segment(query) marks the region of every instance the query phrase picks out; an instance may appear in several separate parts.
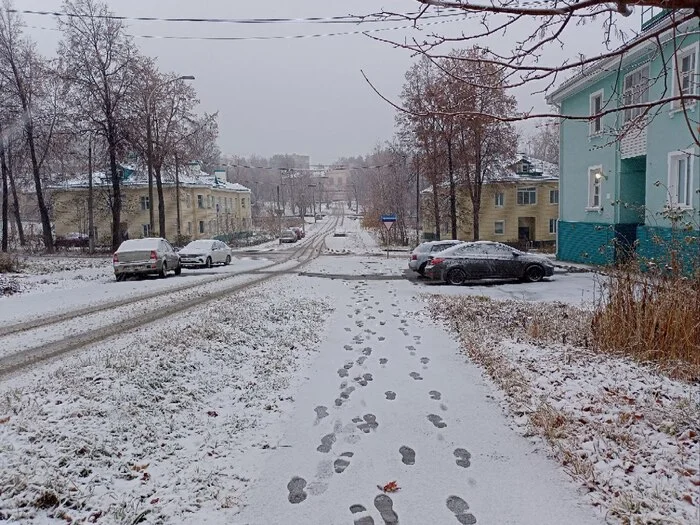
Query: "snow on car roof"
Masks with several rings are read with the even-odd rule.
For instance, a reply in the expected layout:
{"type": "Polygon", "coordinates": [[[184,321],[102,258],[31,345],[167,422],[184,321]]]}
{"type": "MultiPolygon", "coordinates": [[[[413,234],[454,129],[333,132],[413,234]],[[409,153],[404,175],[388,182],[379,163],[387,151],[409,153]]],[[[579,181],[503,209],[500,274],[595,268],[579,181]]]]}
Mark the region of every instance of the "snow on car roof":
{"type": "Polygon", "coordinates": [[[147,238],[143,239],[136,239],[124,241],[120,246],[117,251],[118,252],[130,251],[137,250],[150,250],[157,249],[162,239],[158,238],[147,238]]]}

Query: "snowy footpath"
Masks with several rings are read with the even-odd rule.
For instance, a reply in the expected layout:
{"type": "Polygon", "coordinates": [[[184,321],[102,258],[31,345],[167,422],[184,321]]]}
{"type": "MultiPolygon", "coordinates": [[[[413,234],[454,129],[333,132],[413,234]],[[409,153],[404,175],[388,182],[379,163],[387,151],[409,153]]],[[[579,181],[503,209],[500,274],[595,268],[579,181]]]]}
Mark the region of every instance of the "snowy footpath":
{"type": "MultiPolygon", "coordinates": [[[[472,524],[600,524],[592,509],[579,506],[574,489],[557,467],[511,430],[480,370],[461,355],[458,343],[421,313],[425,303],[415,299],[416,287],[403,280],[383,280],[375,276],[396,274],[396,263],[355,258],[339,261],[345,278],[327,278],[322,290],[334,298],[336,309],[330,322],[329,334],[320,347],[318,356],[295,400],[294,409],[283,428],[279,444],[267,454],[265,466],[245,497],[245,508],[234,524],[288,523],[293,524],[472,524]]],[[[308,273],[332,266],[334,261],[316,261],[308,273]]]]}

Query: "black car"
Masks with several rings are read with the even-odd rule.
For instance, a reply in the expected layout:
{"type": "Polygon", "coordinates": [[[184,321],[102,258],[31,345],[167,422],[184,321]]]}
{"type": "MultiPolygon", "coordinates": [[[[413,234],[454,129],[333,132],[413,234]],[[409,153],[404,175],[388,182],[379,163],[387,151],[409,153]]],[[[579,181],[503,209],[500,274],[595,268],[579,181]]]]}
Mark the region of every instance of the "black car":
{"type": "Polygon", "coordinates": [[[425,275],[434,280],[444,281],[450,284],[459,285],[471,280],[490,279],[519,279],[531,282],[541,281],[545,277],[552,276],[554,272],[554,265],[545,257],[523,252],[501,243],[484,241],[463,243],[432,255],[425,270],[425,275]]]}

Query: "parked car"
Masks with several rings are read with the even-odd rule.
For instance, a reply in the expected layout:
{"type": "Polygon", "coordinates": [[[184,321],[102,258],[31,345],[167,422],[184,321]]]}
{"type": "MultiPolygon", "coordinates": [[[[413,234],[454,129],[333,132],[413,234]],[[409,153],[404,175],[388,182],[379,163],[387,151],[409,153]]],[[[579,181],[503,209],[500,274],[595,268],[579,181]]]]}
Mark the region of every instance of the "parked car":
{"type": "Polygon", "coordinates": [[[463,242],[458,240],[445,240],[443,241],[434,241],[424,242],[417,246],[412,252],[408,265],[410,269],[422,275],[425,275],[425,268],[427,265],[430,255],[444,250],[463,242]]]}
{"type": "Polygon", "coordinates": [[[232,254],[231,249],[223,242],[218,240],[209,239],[205,240],[197,240],[191,242],[179,251],[182,267],[203,267],[210,268],[215,264],[229,265],[232,259],[232,254]]]}
{"type": "Polygon", "coordinates": [[[347,235],[347,231],[341,228],[336,228],[333,235],[335,237],[346,237],[347,235]]]}
{"type": "Polygon", "coordinates": [[[301,240],[305,235],[305,234],[301,228],[296,227],[292,227],[291,229],[297,236],[297,240],[301,240]]]}
{"type": "Polygon", "coordinates": [[[460,285],[469,280],[490,279],[518,279],[534,282],[540,281],[545,277],[552,276],[554,272],[554,267],[550,260],[545,257],[520,251],[501,243],[485,241],[479,241],[460,244],[431,255],[425,270],[425,274],[432,279],[443,281],[455,285],[460,285]]]}
{"type": "Polygon", "coordinates": [[[54,243],[56,249],[65,248],[69,248],[76,247],[85,248],[89,246],[89,236],[86,234],[73,232],[67,234],[64,236],[60,236],[56,238],[54,243]]]}
{"type": "Polygon", "coordinates": [[[138,275],[157,274],[162,278],[166,277],[171,270],[177,275],[181,275],[181,267],[180,257],[167,240],[160,238],[144,238],[124,241],[113,255],[113,267],[117,281],[122,281],[127,275],[138,275]]]}
{"type": "Polygon", "coordinates": [[[295,243],[298,239],[297,233],[290,229],[286,229],[281,232],[279,240],[280,244],[285,243],[295,243]]]}

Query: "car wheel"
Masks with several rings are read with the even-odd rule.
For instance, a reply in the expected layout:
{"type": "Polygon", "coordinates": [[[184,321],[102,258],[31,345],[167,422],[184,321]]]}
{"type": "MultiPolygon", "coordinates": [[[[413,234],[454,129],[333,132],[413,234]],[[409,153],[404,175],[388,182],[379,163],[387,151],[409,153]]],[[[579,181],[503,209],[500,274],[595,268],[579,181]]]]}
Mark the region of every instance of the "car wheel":
{"type": "Polygon", "coordinates": [[[182,267],[179,263],[174,272],[176,276],[177,276],[181,275],[182,271],[182,267]]]}
{"type": "Polygon", "coordinates": [[[532,282],[538,282],[542,280],[545,275],[545,271],[541,266],[537,265],[532,265],[527,268],[525,272],[525,280],[532,282]]]}
{"type": "Polygon", "coordinates": [[[425,270],[427,265],[427,261],[426,263],[424,263],[419,267],[418,272],[420,275],[424,277],[425,275],[425,270]]]}
{"type": "Polygon", "coordinates": [[[228,266],[231,262],[231,256],[229,255],[228,254],[224,263],[225,266],[228,266]]]}
{"type": "Polygon", "coordinates": [[[465,282],[467,277],[464,271],[458,268],[449,271],[446,277],[446,281],[451,285],[461,285],[465,282]]]}
{"type": "Polygon", "coordinates": [[[206,261],[205,267],[207,268],[211,268],[212,266],[212,261],[211,257],[208,257],[206,261]]]}
{"type": "Polygon", "coordinates": [[[168,273],[168,270],[166,261],[163,261],[161,269],[159,273],[159,277],[162,278],[166,278],[168,273]]]}

